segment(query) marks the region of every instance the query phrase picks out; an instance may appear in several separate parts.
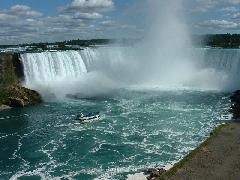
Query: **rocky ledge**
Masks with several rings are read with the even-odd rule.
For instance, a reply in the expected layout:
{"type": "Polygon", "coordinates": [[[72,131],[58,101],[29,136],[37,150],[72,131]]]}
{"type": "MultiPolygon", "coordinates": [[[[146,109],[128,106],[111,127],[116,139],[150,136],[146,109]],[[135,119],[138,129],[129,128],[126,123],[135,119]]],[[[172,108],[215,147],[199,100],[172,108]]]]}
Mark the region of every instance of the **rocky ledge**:
{"type": "Polygon", "coordinates": [[[146,179],[149,180],[160,180],[158,179],[163,178],[166,172],[166,170],[162,168],[152,168],[148,169],[145,173],[145,175],[148,175],[146,179]]]}
{"type": "Polygon", "coordinates": [[[0,105],[0,111],[5,110],[11,109],[11,107],[6,105],[0,105]]]}
{"type": "Polygon", "coordinates": [[[232,104],[230,111],[233,115],[233,118],[236,119],[240,118],[240,90],[237,91],[230,97],[232,104]]]}
{"type": "Polygon", "coordinates": [[[40,103],[42,100],[41,96],[35,91],[25,88],[21,86],[21,83],[24,79],[24,73],[23,66],[20,59],[20,55],[16,53],[0,53],[0,111],[8,109],[12,107],[23,107],[35,105],[40,103]]]}
{"type": "Polygon", "coordinates": [[[12,85],[12,86],[5,88],[1,89],[0,98],[0,106],[3,108],[0,108],[0,110],[3,110],[8,109],[12,107],[21,107],[32,106],[38,104],[42,102],[42,99],[40,95],[36,91],[32,90],[22,87],[19,85],[12,85]]]}

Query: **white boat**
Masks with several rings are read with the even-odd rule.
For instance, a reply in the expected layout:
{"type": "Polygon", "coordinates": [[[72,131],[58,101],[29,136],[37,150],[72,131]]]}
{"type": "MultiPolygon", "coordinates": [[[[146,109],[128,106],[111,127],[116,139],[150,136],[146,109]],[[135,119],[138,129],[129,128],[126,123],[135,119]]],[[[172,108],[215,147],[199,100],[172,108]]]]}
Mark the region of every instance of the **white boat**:
{"type": "Polygon", "coordinates": [[[224,120],[228,121],[226,120],[232,120],[233,119],[233,115],[231,114],[225,114],[221,115],[221,118],[219,119],[224,120]]]}
{"type": "Polygon", "coordinates": [[[83,123],[88,123],[100,120],[100,113],[98,112],[93,112],[86,114],[80,113],[80,115],[76,118],[79,120],[83,123]]]}

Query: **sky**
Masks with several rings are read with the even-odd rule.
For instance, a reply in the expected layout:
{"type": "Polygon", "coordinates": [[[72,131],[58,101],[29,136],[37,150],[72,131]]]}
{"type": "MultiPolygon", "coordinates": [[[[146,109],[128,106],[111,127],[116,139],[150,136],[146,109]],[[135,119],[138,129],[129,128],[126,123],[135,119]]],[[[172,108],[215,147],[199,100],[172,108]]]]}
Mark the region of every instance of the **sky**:
{"type": "MultiPolygon", "coordinates": [[[[13,44],[37,42],[50,42],[74,39],[110,38],[141,38],[148,29],[151,19],[152,14],[148,11],[152,10],[149,6],[152,1],[162,1],[160,0],[37,0],[0,0],[0,44],[13,44]]],[[[189,26],[190,31],[194,34],[236,33],[240,33],[240,0],[178,0],[182,2],[185,19],[189,26]]],[[[154,16],[152,19],[158,18],[154,16]]]]}

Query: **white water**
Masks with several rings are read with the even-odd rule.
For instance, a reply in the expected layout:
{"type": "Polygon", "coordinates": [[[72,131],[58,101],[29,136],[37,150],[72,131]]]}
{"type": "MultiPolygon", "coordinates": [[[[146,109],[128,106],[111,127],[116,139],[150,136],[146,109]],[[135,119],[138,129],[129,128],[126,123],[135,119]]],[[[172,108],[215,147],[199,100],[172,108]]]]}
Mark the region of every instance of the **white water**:
{"type": "Polygon", "coordinates": [[[64,79],[69,80],[69,78],[74,79],[81,77],[82,73],[87,73],[87,69],[84,62],[83,61],[80,52],[74,51],[70,51],[66,52],[56,52],[34,53],[30,53],[22,54],[21,57],[24,61],[25,77],[26,83],[29,87],[33,84],[48,84],[55,81],[60,81],[64,79]]]}
{"type": "Polygon", "coordinates": [[[198,84],[198,86],[201,86],[201,82],[207,82],[207,87],[222,91],[232,91],[236,90],[240,88],[239,75],[240,77],[240,50],[238,49],[211,49],[207,48],[205,49],[201,49],[201,51],[195,52],[195,56],[197,56],[199,61],[197,64],[197,68],[198,75],[195,77],[199,76],[199,79],[196,78],[196,84],[198,84]]]}
{"type": "Polygon", "coordinates": [[[111,47],[105,47],[101,48],[87,48],[81,51],[46,52],[40,53],[30,53],[22,54],[21,57],[24,67],[25,79],[25,86],[37,90],[48,98],[48,94],[53,94],[59,98],[63,97],[67,94],[79,94],[87,96],[93,96],[106,93],[115,88],[125,87],[170,88],[186,88],[206,90],[233,90],[239,88],[240,84],[238,80],[240,65],[240,50],[208,49],[192,49],[192,53],[191,58],[194,65],[194,71],[185,64],[177,66],[173,64],[161,67],[155,67],[147,61],[145,65],[142,61],[138,62],[135,57],[139,51],[134,48],[127,47],[123,48],[111,47]]]}

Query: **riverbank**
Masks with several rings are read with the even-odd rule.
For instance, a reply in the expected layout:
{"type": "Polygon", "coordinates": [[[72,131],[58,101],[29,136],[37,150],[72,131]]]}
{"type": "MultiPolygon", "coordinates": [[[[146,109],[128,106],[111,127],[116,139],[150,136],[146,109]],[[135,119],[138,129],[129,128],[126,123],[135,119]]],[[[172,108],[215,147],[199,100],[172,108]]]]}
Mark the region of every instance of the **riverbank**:
{"type": "Polygon", "coordinates": [[[237,180],[240,176],[240,123],[236,122],[232,122],[228,124],[221,126],[211,133],[211,136],[197,148],[194,150],[182,160],[176,164],[169,170],[164,173],[159,177],[153,178],[151,179],[179,180],[190,180],[194,179],[199,180],[205,180],[212,179],[210,180],[219,179],[217,180],[226,179],[237,180]]]}

